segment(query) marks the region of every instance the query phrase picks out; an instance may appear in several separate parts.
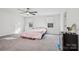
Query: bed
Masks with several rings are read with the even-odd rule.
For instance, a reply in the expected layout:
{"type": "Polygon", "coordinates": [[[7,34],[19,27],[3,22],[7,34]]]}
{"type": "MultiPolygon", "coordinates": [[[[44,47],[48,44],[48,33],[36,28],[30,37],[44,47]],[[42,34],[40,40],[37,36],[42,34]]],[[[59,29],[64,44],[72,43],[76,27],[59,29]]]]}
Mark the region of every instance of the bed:
{"type": "Polygon", "coordinates": [[[34,40],[37,39],[42,39],[45,34],[46,34],[47,30],[48,29],[44,28],[39,27],[37,28],[33,28],[30,30],[29,30],[26,32],[21,33],[21,35],[19,35],[23,38],[26,38],[34,40]]]}

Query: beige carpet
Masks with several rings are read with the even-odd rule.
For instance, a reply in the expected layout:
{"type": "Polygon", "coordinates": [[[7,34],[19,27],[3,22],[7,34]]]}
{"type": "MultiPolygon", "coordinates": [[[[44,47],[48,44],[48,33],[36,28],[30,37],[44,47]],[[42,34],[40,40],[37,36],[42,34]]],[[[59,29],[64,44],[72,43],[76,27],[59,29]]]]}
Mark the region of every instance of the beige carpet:
{"type": "Polygon", "coordinates": [[[48,39],[36,40],[32,40],[19,38],[17,39],[10,39],[12,40],[8,39],[10,40],[0,39],[0,51],[53,51],[57,50],[56,48],[56,44],[55,46],[56,43],[55,40],[51,39],[47,40],[48,39]]]}

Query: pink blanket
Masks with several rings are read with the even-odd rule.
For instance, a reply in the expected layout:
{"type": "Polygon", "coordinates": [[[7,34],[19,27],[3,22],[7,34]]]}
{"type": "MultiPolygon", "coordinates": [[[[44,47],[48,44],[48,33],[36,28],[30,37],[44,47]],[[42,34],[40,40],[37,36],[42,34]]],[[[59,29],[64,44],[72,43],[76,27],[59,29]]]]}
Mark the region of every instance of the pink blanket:
{"type": "Polygon", "coordinates": [[[22,37],[31,38],[41,39],[42,35],[42,33],[36,32],[25,32],[21,34],[22,37]]]}
{"type": "Polygon", "coordinates": [[[46,32],[46,29],[44,28],[35,28],[37,29],[33,29],[27,32],[23,32],[21,35],[21,37],[31,38],[40,39],[41,39],[42,35],[46,32]]]}

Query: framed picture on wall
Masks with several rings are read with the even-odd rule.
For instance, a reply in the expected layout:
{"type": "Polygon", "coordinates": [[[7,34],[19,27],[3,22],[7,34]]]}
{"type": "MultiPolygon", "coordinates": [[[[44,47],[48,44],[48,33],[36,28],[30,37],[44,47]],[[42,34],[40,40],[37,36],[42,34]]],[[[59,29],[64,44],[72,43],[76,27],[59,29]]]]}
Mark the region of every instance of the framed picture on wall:
{"type": "Polygon", "coordinates": [[[49,28],[53,28],[53,23],[48,23],[47,26],[49,28]]]}
{"type": "Polygon", "coordinates": [[[33,23],[31,22],[29,22],[29,27],[33,27],[33,23]]]}

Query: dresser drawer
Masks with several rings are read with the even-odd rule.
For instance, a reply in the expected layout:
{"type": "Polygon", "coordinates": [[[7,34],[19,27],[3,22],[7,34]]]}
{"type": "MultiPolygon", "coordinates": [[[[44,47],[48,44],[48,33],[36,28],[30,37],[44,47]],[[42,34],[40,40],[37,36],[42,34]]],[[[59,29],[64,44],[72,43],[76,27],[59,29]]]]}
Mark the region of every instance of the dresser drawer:
{"type": "Polygon", "coordinates": [[[78,49],[78,35],[76,34],[72,34],[66,33],[64,34],[63,35],[63,50],[66,51],[77,51],[78,49]]]}

